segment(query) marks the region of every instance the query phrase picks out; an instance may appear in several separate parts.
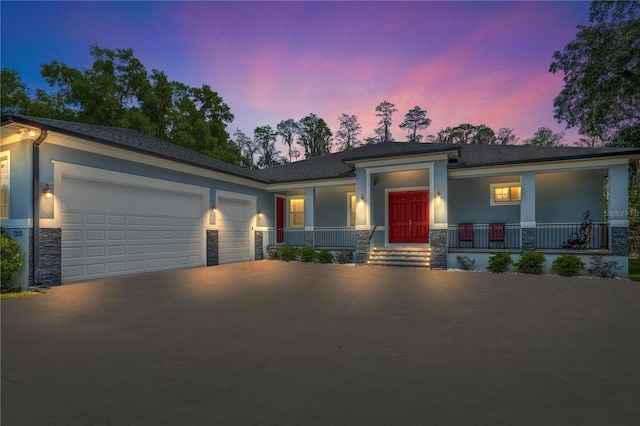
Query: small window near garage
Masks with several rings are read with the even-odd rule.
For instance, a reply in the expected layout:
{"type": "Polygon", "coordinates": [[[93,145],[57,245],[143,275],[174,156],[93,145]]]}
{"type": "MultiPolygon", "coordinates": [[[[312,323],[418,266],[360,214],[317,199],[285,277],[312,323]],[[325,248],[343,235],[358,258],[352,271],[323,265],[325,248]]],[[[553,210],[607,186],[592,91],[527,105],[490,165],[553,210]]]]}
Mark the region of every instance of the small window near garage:
{"type": "Polygon", "coordinates": [[[9,151],[5,151],[0,153],[0,219],[9,219],[9,205],[10,183],[10,155],[9,151]]]}
{"type": "Polygon", "coordinates": [[[521,196],[521,188],[520,183],[517,182],[513,183],[506,183],[490,184],[490,205],[494,206],[501,205],[507,205],[520,204],[521,196]]]}
{"type": "Polygon", "coordinates": [[[304,199],[301,198],[289,199],[289,227],[304,227],[304,199]]]}
{"type": "Polygon", "coordinates": [[[356,210],[357,202],[355,193],[348,193],[347,196],[348,212],[347,210],[348,218],[348,226],[354,227],[356,224],[356,210]]]}

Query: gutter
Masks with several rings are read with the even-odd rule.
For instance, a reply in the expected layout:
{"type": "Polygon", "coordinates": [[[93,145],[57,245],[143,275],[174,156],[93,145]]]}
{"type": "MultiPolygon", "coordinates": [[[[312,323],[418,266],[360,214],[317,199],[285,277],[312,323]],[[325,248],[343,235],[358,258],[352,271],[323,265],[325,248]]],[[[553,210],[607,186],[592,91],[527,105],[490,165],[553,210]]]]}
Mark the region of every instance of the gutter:
{"type": "Polygon", "coordinates": [[[48,136],[48,129],[41,129],[40,135],[33,141],[32,156],[32,181],[33,185],[32,190],[33,224],[33,235],[32,254],[33,262],[32,269],[33,285],[40,285],[40,201],[42,196],[40,186],[39,148],[41,144],[48,136]]]}

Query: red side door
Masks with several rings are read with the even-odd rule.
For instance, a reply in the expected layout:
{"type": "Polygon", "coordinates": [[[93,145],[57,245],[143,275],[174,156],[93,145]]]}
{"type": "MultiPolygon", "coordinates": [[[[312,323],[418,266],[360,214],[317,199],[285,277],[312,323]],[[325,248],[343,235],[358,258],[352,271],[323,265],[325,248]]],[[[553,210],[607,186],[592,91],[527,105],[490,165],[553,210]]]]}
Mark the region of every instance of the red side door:
{"type": "Polygon", "coordinates": [[[284,226],[285,222],[284,218],[285,204],[284,206],[285,199],[278,197],[276,199],[276,242],[280,243],[284,242],[284,226]]]}
{"type": "Polygon", "coordinates": [[[407,191],[403,192],[389,192],[389,243],[428,243],[429,226],[428,191],[407,191]]]}

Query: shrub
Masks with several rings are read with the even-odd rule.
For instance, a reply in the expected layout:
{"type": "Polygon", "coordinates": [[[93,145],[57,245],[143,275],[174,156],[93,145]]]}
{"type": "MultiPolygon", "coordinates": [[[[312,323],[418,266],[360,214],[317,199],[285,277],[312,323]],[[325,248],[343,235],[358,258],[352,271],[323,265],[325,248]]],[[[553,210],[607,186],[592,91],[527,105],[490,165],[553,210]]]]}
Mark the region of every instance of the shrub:
{"type": "Polygon", "coordinates": [[[0,270],[1,292],[9,292],[13,290],[9,283],[17,273],[23,262],[19,252],[20,248],[20,244],[16,241],[12,240],[6,233],[4,229],[0,229],[1,236],[0,247],[0,270]]]}
{"type": "Polygon", "coordinates": [[[353,259],[353,255],[354,251],[352,250],[343,249],[338,251],[336,257],[336,261],[339,265],[340,264],[352,263],[353,259]]]}
{"type": "Polygon", "coordinates": [[[309,247],[305,247],[298,250],[298,253],[301,261],[306,263],[313,262],[313,261],[317,254],[315,250],[309,247]]]}
{"type": "Polygon", "coordinates": [[[291,261],[296,260],[297,250],[295,247],[289,246],[281,246],[278,251],[280,260],[287,262],[291,261]]]}
{"type": "Polygon", "coordinates": [[[488,265],[488,270],[495,273],[499,273],[506,272],[509,268],[509,267],[513,262],[509,253],[505,252],[498,252],[489,258],[488,265]]]}
{"type": "Polygon", "coordinates": [[[543,254],[534,252],[528,252],[522,254],[514,265],[517,267],[518,272],[530,274],[541,274],[545,271],[543,266],[546,261],[546,258],[543,254]]]}
{"type": "Polygon", "coordinates": [[[553,261],[552,266],[552,270],[556,271],[559,275],[569,277],[575,276],[579,274],[579,272],[585,268],[585,264],[578,256],[571,254],[564,254],[559,256],[553,261]]]}
{"type": "Polygon", "coordinates": [[[321,250],[316,256],[320,263],[325,264],[329,264],[333,263],[334,259],[333,255],[330,251],[325,249],[326,250],[321,250]]]}
{"type": "Polygon", "coordinates": [[[588,270],[589,273],[600,277],[609,278],[613,278],[616,276],[615,271],[622,268],[614,260],[608,261],[603,261],[602,256],[593,256],[591,266],[588,270]]]}
{"type": "Polygon", "coordinates": [[[456,260],[460,265],[463,270],[470,270],[474,269],[475,265],[475,260],[471,260],[466,256],[456,256],[456,260]]]}
{"type": "Polygon", "coordinates": [[[279,258],[278,253],[278,248],[276,247],[267,247],[266,252],[267,250],[267,256],[269,260],[276,260],[279,258]]]}

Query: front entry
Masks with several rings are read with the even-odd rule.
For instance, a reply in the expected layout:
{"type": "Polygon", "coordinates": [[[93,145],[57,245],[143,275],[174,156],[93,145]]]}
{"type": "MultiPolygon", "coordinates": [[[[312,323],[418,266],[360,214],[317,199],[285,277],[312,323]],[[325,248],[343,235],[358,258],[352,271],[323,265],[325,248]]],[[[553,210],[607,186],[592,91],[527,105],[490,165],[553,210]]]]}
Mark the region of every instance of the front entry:
{"type": "Polygon", "coordinates": [[[429,227],[428,191],[418,191],[389,192],[389,243],[408,243],[413,244],[428,243],[429,227]]]}

